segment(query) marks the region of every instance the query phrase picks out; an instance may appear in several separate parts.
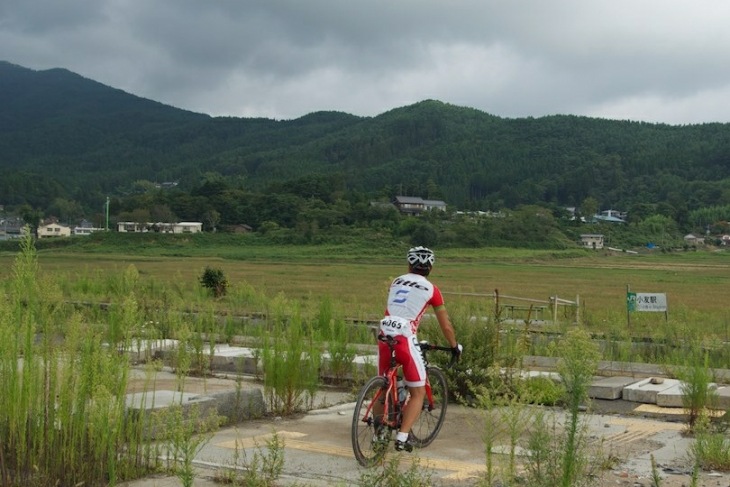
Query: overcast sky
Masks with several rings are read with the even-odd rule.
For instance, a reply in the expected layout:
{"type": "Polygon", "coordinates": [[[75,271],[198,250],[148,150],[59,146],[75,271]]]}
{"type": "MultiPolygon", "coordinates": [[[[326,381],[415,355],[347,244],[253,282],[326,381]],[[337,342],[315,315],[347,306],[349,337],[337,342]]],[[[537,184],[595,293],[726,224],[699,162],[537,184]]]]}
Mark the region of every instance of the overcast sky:
{"type": "Polygon", "coordinates": [[[509,118],[563,114],[675,124],[730,122],[730,2],[723,0],[184,0],[1,0],[0,5],[0,59],[37,70],[60,67],[130,93],[181,108],[216,116],[261,117],[290,120],[319,110],[335,110],[363,116],[372,116],[429,98],[509,118]]]}

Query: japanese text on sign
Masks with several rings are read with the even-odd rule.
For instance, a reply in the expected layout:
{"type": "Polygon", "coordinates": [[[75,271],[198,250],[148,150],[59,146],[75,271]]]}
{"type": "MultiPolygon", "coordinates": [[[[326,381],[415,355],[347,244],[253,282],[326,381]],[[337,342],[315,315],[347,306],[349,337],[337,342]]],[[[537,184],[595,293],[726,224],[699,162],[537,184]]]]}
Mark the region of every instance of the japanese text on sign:
{"type": "Polygon", "coordinates": [[[627,293],[627,305],[629,311],[664,312],[668,311],[666,293],[627,293]]]}

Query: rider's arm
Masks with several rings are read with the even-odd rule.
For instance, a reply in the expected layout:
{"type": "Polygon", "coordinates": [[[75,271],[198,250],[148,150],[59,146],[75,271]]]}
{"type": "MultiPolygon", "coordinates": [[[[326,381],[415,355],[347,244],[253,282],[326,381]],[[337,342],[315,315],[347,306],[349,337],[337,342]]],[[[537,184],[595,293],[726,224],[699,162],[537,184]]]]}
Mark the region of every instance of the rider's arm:
{"type": "Polygon", "coordinates": [[[441,306],[434,307],[435,314],[443,334],[445,338],[448,342],[450,347],[457,347],[457,341],[455,337],[455,331],[450,320],[448,313],[445,306],[441,305],[441,306]]]}

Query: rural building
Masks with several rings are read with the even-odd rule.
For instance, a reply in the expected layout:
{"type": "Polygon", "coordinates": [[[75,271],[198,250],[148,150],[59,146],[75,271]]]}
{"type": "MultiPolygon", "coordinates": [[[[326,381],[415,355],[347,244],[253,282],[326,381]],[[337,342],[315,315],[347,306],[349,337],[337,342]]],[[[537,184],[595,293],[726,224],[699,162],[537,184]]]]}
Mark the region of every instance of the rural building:
{"type": "Polygon", "coordinates": [[[89,227],[75,226],[72,231],[73,235],[90,235],[91,233],[104,230],[103,228],[93,227],[89,227]]]}
{"type": "Polygon", "coordinates": [[[21,217],[9,217],[7,218],[0,219],[0,240],[3,240],[22,237],[24,234],[26,224],[21,217]]]}
{"type": "Polygon", "coordinates": [[[94,227],[92,222],[88,221],[89,220],[82,219],[78,225],[73,228],[72,233],[74,235],[89,235],[94,232],[99,231],[103,231],[103,228],[94,227]]]}
{"type": "Polygon", "coordinates": [[[704,237],[700,237],[696,236],[695,235],[690,233],[690,234],[685,235],[683,238],[685,243],[689,245],[704,245],[705,241],[704,237]]]}
{"type": "Polygon", "coordinates": [[[620,212],[616,210],[612,210],[608,209],[610,210],[605,210],[600,213],[593,216],[593,221],[597,221],[611,223],[626,223],[626,219],[627,215],[625,212],[620,212]]]}
{"type": "Polygon", "coordinates": [[[595,249],[596,250],[604,248],[604,234],[580,234],[581,241],[581,245],[585,248],[595,249]]]}
{"type": "Polygon", "coordinates": [[[167,223],[160,222],[156,223],[122,222],[118,222],[117,227],[118,232],[125,233],[145,233],[149,232],[166,233],[178,234],[197,233],[202,232],[202,222],[189,222],[167,223]]]}
{"type": "Polygon", "coordinates": [[[433,209],[445,211],[447,206],[445,202],[440,200],[425,200],[420,197],[400,196],[396,196],[392,204],[402,213],[416,215],[433,209]]]}
{"type": "Polygon", "coordinates": [[[46,224],[38,226],[38,238],[59,237],[67,237],[71,235],[71,228],[54,222],[46,224]]]}

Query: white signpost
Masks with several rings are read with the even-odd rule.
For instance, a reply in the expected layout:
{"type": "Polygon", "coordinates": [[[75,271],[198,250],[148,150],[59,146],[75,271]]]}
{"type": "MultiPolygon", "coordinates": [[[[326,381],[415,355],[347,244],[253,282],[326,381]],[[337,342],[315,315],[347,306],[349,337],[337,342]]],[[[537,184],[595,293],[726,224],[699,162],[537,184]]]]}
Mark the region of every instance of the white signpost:
{"type": "Polygon", "coordinates": [[[630,313],[635,311],[638,312],[665,312],[665,319],[668,319],[668,312],[667,297],[665,293],[632,293],[627,285],[627,320],[630,327],[630,313]]]}
{"type": "Polygon", "coordinates": [[[633,300],[633,307],[632,311],[659,312],[667,312],[667,299],[665,293],[629,293],[630,305],[633,300]]]}

